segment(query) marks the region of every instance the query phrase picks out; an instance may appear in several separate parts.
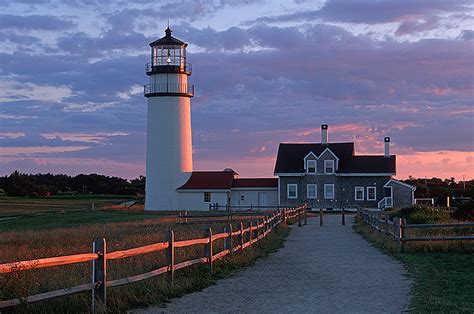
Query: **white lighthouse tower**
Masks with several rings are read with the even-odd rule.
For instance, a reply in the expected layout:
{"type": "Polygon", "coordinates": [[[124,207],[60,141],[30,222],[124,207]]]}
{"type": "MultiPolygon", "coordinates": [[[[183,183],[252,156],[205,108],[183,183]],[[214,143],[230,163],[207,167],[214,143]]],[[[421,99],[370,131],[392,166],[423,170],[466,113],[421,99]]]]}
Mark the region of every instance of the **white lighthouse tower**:
{"type": "Polygon", "coordinates": [[[194,94],[194,86],[188,84],[188,77],[191,73],[191,65],[186,62],[186,50],[187,44],[171,36],[172,30],[168,27],[165,31],[165,36],[151,43],[151,62],[146,65],[146,73],[150,78],[149,84],[144,86],[144,94],[148,99],[147,134],[146,187],[146,193],[145,210],[175,210],[180,208],[179,196],[176,190],[188,180],[193,170],[192,151],[192,141],[190,99],[194,94]]]}

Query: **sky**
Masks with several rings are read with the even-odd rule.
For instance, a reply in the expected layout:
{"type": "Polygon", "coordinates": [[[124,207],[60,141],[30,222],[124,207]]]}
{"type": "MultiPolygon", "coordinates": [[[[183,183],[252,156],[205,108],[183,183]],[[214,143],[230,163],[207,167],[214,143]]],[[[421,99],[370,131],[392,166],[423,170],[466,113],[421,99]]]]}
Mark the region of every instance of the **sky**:
{"type": "Polygon", "coordinates": [[[391,153],[397,154],[397,178],[405,179],[409,176],[474,179],[474,4],[469,0],[398,0],[258,1],[242,0],[198,1],[26,0],[1,0],[0,8],[0,176],[16,170],[29,173],[95,173],[132,178],[145,174],[147,101],[143,96],[143,84],[148,83],[144,65],[151,59],[149,43],[163,36],[168,20],[174,36],[188,43],[188,61],[194,66],[190,82],[195,85],[195,97],[191,99],[194,170],[220,170],[231,167],[243,177],[272,177],[278,145],[282,142],[320,142],[320,124],[329,124],[329,142],[355,142],[357,154],[383,154],[383,136],[391,136],[391,153]]]}

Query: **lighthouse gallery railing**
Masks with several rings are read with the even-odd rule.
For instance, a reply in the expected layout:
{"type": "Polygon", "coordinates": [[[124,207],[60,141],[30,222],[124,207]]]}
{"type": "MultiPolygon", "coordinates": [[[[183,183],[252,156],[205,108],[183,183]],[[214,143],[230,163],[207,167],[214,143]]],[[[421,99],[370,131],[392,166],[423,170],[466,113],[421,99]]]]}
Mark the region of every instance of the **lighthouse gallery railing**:
{"type": "Polygon", "coordinates": [[[181,94],[187,96],[194,96],[194,85],[190,84],[174,83],[157,83],[153,84],[148,84],[144,85],[144,95],[146,96],[152,94],[181,94]]]}

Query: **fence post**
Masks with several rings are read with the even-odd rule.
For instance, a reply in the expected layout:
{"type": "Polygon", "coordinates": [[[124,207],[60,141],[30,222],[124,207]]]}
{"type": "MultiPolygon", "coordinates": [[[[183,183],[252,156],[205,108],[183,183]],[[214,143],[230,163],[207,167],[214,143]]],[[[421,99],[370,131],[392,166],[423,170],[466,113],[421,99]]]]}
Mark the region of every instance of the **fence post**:
{"type": "Polygon", "coordinates": [[[106,240],[104,238],[96,240],[93,244],[93,252],[98,254],[98,259],[93,261],[93,283],[95,283],[95,287],[92,291],[92,309],[93,311],[97,310],[97,306],[102,305],[105,311],[106,303],[106,240]]]}
{"type": "Polygon", "coordinates": [[[297,209],[298,221],[298,227],[302,227],[302,213],[301,208],[299,208],[297,209]]]}
{"type": "Polygon", "coordinates": [[[394,222],[393,235],[395,239],[398,239],[399,237],[400,226],[399,228],[400,221],[400,218],[396,217],[395,219],[394,217],[394,222]]]}
{"type": "Polygon", "coordinates": [[[209,242],[205,247],[205,256],[208,260],[209,270],[212,275],[213,271],[213,263],[212,259],[213,253],[213,243],[212,230],[213,229],[209,228],[205,230],[207,231],[206,232],[205,236],[207,236],[209,240],[209,242]]]}
{"type": "Polygon", "coordinates": [[[405,240],[404,240],[406,236],[405,234],[405,230],[406,220],[405,218],[400,218],[400,229],[399,233],[400,245],[400,252],[404,252],[405,250],[405,240]]]}
{"type": "Polygon", "coordinates": [[[224,243],[224,249],[226,249],[230,250],[230,254],[233,255],[232,235],[232,224],[230,224],[224,228],[224,232],[228,233],[228,237],[225,238],[224,243]]]}
{"type": "Polygon", "coordinates": [[[345,211],[343,207],[342,210],[342,225],[345,225],[345,211]]]}
{"type": "Polygon", "coordinates": [[[323,226],[323,210],[324,209],[320,208],[320,226],[323,226]]]}
{"type": "Polygon", "coordinates": [[[252,233],[253,233],[252,229],[253,225],[252,221],[250,221],[250,225],[249,228],[250,226],[249,235],[249,243],[251,246],[252,242],[252,233]]]}
{"type": "Polygon", "coordinates": [[[244,237],[243,228],[244,230],[243,224],[241,221],[239,225],[240,231],[240,240],[239,238],[240,242],[241,250],[243,250],[244,241],[244,237]]]}
{"type": "Polygon", "coordinates": [[[286,224],[286,209],[284,208],[281,213],[282,215],[282,222],[286,224]]]}
{"type": "Polygon", "coordinates": [[[309,209],[309,207],[306,207],[304,213],[304,225],[307,225],[307,213],[309,209]]]}
{"type": "Polygon", "coordinates": [[[168,282],[171,287],[173,284],[174,279],[175,261],[174,239],[174,233],[172,229],[171,231],[167,231],[166,236],[166,240],[169,244],[168,248],[166,252],[166,262],[168,266],[168,282]]]}

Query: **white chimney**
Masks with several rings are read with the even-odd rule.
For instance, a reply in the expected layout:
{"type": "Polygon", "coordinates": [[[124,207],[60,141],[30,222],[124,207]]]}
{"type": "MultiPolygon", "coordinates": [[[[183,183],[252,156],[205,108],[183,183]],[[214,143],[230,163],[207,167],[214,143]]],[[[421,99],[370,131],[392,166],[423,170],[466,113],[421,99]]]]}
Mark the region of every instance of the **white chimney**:
{"type": "Polygon", "coordinates": [[[390,158],[390,137],[385,137],[384,140],[385,147],[384,152],[384,157],[388,158],[389,156],[390,158]]]}
{"type": "Polygon", "coordinates": [[[324,144],[328,144],[328,126],[327,124],[323,124],[322,126],[321,124],[321,143],[324,144]]]}

